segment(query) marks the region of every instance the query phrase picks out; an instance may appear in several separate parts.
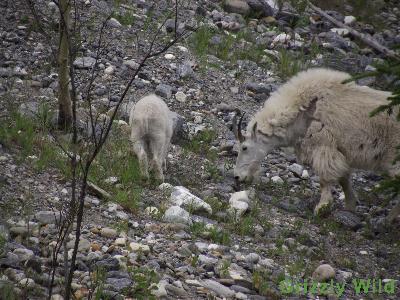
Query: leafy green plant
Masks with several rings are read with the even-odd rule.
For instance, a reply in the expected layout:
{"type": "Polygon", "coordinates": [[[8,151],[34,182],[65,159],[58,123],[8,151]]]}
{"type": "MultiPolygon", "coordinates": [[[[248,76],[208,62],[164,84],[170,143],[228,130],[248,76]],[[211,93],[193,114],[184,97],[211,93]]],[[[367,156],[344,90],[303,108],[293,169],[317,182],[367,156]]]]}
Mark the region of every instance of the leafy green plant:
{"type": "Polygon", "coordinates": [[[196,135],[188,142],[183,147],[189,151],[199,154],[204,154],[207,156],[210,151],[210,145],[213,140],[217,137],[216,131],[209,129],[202,131],[196,135]]]}
{"type": "Polygon", "coordinates": [[[229,274],[229,268],[231,264],[232,263],[228,260],[224,259],[223,261],[222,259],[222,264],[220,270],[220,276],[223,278],[227,277],[229,274]]]}
{"type": "Polygon", "coordinates": [[[200,57],[201,58],[205,56],[208,52],[211,37],[215,34],[215,30],[211,28],[208,26],[201,26],[191,35],[189,43],[196,56],[200,57]]]}
{"type": "Polygon", "coordinates": [[[155,270],[146,268],[147,267],[133,268],[129,267],[128,270],[132,277],[132,280],[134,283],[133,287],[130,287],[128,291],[128,296],[133,296],[137,299],[141,300],[148,299],[156,299],[152,292],[153,290],[157,289],[156,285],[157,285],[159,281],[159,277],[155,270]]]}
{"type": "Polygon", "coordinates": [[[115,223],[111,226],[116,230],[117,230],[118,234],[122,232],[123,232],[127,233],[129,229],[129,224],[128,220],[122,220],[120,221],[115,223]]]}
{"type": "Polygon", "coordinates": [[[0,256],[4,254],[4,252],[5,246],[7,241],[5,236],[4,234],[0,232],[0,256]]]}
{"type": "Polygon", "coordinates": [[[127,11],[122,14],[113,13],[113,15],[112,16],[119,21],[122,25],[126,26],[131,25],[135,22],[135,18],[132,12],[128,11],[127,11]]]}
{"type": "Polygon", "coordinates": [[[105,287],[104,287],[106,279],[106,271],[103,267],[99,267],[95,269],[95,270],[91,275],[91,290],[95,292],[92,299],[97,300],[109,299],[110,298],[106,296],[108,295],[104,295],[104,291],[105,287]]]}
{"type": "Polygon", "coordinates": [[[0,299],[15,300],[19,299],[14,290],[14,288],[12,284],[7,282],[5,283],[0,282],[0,299]]]}
{"type": "Polygon", "coordinates": [[[213,242],[218,243],[224,245],[230,245],[231,243],[231,241],[230,234],[226,231],[222,229],[219,229],[215,227],[212,227],[210,230],[210,238],[213,242]]]}

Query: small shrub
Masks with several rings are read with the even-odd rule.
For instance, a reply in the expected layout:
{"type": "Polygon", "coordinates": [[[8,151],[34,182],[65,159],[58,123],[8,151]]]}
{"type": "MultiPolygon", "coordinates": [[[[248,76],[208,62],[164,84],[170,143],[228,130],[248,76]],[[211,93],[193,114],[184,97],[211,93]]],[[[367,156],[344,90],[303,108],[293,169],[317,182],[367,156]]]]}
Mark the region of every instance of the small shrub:
{"type": "Polygon", "coordinates": [[[128,268],[129,273],[131,274],[132,280],[134,283],[133,287],[129,288],[127,295],[132,296],[139,300],[150,299],[157,299],[152,293],[153,290],[157,289],[156,285],[157,285],[159,281],[159,277],[155,270],[153,270],[143,267],[139,268],[128,268]]]}
{"type": "Polygon", "coordinates": [[[188,142],[184,145],[184,148],[189,151],[199,154],[204,154],[206,157],[210,152],[210,146],[211,142],[218,136],[214,130],[207,129],[209,130],[206,130],[202,131],[195,136],[194,136],[192,140],[188,142]]]}
{"type": "Polygon", "coordinates": [[[0,282],[0,299],[15,300],[19,299],[14,290],[14,288],[12,284],[7,282],[5,283],[0,282]]]}

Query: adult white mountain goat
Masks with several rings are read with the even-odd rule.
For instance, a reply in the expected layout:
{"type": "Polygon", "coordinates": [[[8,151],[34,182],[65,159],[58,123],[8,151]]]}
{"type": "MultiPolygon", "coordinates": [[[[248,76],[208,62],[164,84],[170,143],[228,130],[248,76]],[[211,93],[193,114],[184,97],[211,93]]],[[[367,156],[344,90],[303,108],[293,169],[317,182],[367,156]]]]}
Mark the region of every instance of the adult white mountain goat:
{"type": "MultiPolygon", "coordinates": [[[[317,67],[300,73],[274,92],[265,103],[263,108],[257,112],[248,124],[246,136],[241,133],[240,124],[236,130],[236,116],[234,122],[235,134],[241,143],[234,173],[235,179],[240,182],[250,180],[257,174],[262,160],[270,151],[278,147],[294,146],[297,156],[303,163],[311,166],[320,178],[321,198],[315,209],[315,214],[324,206],[330,204],[333,199],[331,192],[332,185],[338,183],[342,186],[345,196],[345,209],[355,210],[357,198],[352,189],[351,178],[352,169],[361,169],[387,172],[391,175],[400,174],[400,164],[393,164],[396,153],[396,147],[400,142],[400,123],[396,121],[395,116],[382,113],[370,118],[369,113],[382,104],[387,104],[387,98],[392,94],[356,84],[352,82],[343,85],[343,81],[350,78],[350,74],[317,67]]],[[[389,213],[388,219],[391,223],[400,213],[400,202],[389,213]]]]}
{"type": "Polygon", "coordinates": [[[163,172],[166,168],[166,158],[170,145],[171,138],[173,133],[173,126],[172,113],[164,101],[154,94],[150,94],[139,100],[132,108],[130,112],[129,123],[131,130],[131,134],[130,139],[133,144],[133,149],[138,158],[142,175],[149,179],[149,167],[154,170],[157,179],[164,181],[164,177],[163,172]]]}

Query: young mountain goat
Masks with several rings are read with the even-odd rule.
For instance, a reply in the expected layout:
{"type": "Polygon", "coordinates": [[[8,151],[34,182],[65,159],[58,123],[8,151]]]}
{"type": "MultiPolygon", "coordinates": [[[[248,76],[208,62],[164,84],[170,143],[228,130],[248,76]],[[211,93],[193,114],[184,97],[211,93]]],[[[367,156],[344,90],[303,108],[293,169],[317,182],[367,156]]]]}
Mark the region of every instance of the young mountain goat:
{"type": "MultiPolygon", "coordinates": [[[[400,164],[392,164],[395,158],[396,147],[400,142],[400,123],[395,120],[396,112],[391,115],[382,113],[370,118],[369,113],[382,104],[387,104],[387,98],[392,94],[363,86],[357,85],[353,82],[342,84],[343,81],[350,78],[350,74],[316,67],[300,73],[274,92],[248,124],[247,133],[244,137],[240,129],[240,119],[238,129],[234,123],[235,133],[241,144],[234,172],[237,182],[251,180],[258,172],[261,161],[272,150],[278,147],[293,146],[298,158],[304,163],[310,165],[320,178],[321,198],[315,209],[315,213],[333,201],[331,190],[333,184],[338,183],[342,186],[345,196],[345,209],[355,210],[357,198],[352,189],[351,180],[352,168],[387,172],[391,175],[400,174],[400,164]]],[[[400,213],[400,202],[389,212],[388,221],[392,222],[400,213]]]]}
{"type": "Polygon", "coordinates": [[[133,149],[138,158],[142,175],[149,179],[149,158],[151,158],[150,168],[154,170],[157,179],[164,181],[163,169],[166,170],[166,158],[170,145],[171,138],[173,133],[173,126],[172,113],[163,100],[154,94],[150,94],[139,100],[132,108],[130,112],[129,124],[131,128],[131,134],[130,139],[133,144],[133,149]]]}

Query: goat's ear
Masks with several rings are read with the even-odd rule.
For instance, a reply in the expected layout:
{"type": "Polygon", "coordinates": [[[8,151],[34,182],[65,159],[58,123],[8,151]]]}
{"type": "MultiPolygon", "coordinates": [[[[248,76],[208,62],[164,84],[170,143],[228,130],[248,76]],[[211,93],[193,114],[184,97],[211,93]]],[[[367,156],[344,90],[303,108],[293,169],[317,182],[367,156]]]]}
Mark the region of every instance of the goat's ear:
{"type": "Polygon", "coordinates": [[[251,130],[251,138],[252,140],[256,140],[257,124],[257,122],[255,122],[251,130]]]}

